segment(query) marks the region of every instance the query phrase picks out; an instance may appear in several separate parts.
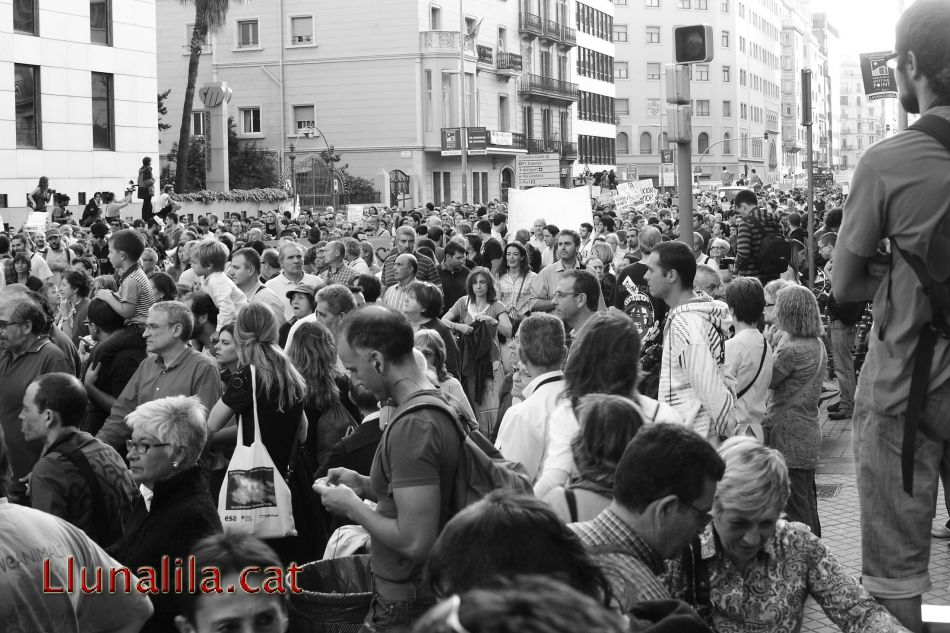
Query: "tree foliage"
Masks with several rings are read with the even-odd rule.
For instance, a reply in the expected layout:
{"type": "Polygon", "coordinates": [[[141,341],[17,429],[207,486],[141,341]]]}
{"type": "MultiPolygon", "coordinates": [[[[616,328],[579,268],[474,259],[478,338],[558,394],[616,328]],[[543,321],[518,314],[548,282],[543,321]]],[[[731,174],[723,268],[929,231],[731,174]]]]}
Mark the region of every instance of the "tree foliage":
{"type": "Polygon", "coordinates": [[[166,102],[171,90],[172,89],[168,89],[163,92],[157,94],[158,125],[159,132],[170,129],[172,125],[165,123],[162,117],[167,115],[168,113],[166,102]]]}

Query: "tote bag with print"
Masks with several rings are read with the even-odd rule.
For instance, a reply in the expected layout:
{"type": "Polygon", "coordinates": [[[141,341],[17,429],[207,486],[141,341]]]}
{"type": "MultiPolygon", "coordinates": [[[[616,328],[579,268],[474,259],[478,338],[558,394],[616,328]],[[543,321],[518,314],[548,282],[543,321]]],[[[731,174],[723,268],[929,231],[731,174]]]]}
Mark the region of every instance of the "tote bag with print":
{"type": "Polygon", "coordinates": [[[243,430],[244,416],[239,416],[236,446],[219,494],[218,511],[225,533],[246,533],[262,539],[277,538],[297,535],[292,512],[291,492],[281,473],[277,469],[261,438],[257,407],[255,366],[250,366],[253,409],[254,439],[250,447],[243,444],[243,430]]]}

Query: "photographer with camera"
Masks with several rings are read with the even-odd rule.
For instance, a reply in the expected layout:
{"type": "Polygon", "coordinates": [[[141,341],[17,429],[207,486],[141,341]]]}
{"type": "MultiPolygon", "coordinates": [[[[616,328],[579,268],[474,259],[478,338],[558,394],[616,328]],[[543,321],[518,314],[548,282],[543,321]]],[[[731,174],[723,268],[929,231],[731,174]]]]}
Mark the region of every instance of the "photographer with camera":
{"type": "Polygon", "coordinates": [[[154,194],[154,181],[151,165],[151,157],[147,156],[142,159],[142,165],[139,170],[137,184],[132,187],[133,190],[138,187],[138,198],[142,200],[142,219],[148,222],[154,215],[152,208],[152,198],[154,194]]]}
{"type": "Polygon", "coordinates": [[[39,178],[38,186],[28,195],[28,206],[35,211],[40,212],[46,212],[46,208],[52,196],[57,192],[49,187],[49,182],[48,177],[44,176],[39,178]]]}
{"type": "Polygon", "coordinates": [[[102,207],[104,217],[106,222],[110,223],[114,220],[119,220],[119,210],[131,204],[132,202],[132,194],[135,188],[134,184],[130,180],[131,187],[125,191],[125,197],[120,201],[116,201],[116,197],[114,193],[110,192],[103,192],[102,197],[105,203],[102,207]]]}

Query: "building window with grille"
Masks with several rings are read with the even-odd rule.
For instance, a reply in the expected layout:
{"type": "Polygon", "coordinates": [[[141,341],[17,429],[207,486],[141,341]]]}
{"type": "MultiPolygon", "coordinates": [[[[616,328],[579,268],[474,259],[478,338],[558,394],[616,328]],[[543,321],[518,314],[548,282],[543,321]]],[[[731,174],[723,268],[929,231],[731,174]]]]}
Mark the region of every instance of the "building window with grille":
{"type": "Polygon", "coordinates": [[[724,29],[721,34],[721,44],[723,48],[730,48],[730,32],[724,29]]]}
{"type": "Polygon", "coordinates": [[[705,154],[709,149],[709,137],[706,132],[702,132],[698,135],[697,144],[697,150],[699,154],[705,154]]]}
{"type": "Polygon", "coordinates": [[[433,202],[440,205],[448,203],[451,199],[451,172],[433,171],[433,202]]]}
{"type": "Polygon", "coordinates": [[[239,108],[240,128],[242,134],[247,135],[261,134],[261,111],[260,107],[249,107],[247,108],[239,108]]]}
{"type": "Polygon", "coordinates": [[[732,116],[731,111],[731,101],[722,101],[722,116],[728,118],[732,116]]]}
{"type": "Polygon", "coordinates": [[[628,62],[614,62],[614,79],[628,79],[628,62]]]}
{"type": "Polygon", "coordinates": [[[660,80],[661,76],[661,68],[662,68],[660,63],[647,63],[647,80],[660,80]]]}
{"type": "Polygon", "coordinates": [[[314,44],[314,23],[312,14],[305,16],[299,16],[291,17],[291,46],[306,46],[314,44]]]}
{"type": "Polygon", "coordinates": [[[696,116],[710,116],[710,100],[697,100],[696,105],[695,112],[696,116]]]}
{"type": "Polygon", "coordinates": [[[238,38],[238,48],[257,48],[260,46],[259,41],[259,25],[258,20],[241,20],[237,22],[238,38]]]}
{"type": "Polygon", "coordinates": [[[90,0],[90,42],[96,44],[108,46],[112,46],[112,31],[111,0],[90,0]]]}
{"type": "Polygon", "coordinates": [[[113,74],[92,72],[91,77],[92,115],[93,147],[97,149],[114,150],[114,101],[113,74]]]}
{"type": "Polygon", "coordinates": [[[472,189],[473,203],[477,205],[482,204],[486,204],[490,201],[488,193],[488,172],[484,172],[472,171],[472,181],[473,185],[472,189]]]}
{"type": "Polygon", "coordinates": [[[642,132],[640,136],[639,143],[639,151],[641,155],[647,155],[652,153],[652,138],[650,132],[642,132]]]}
{"type": "Polygon", "coordinates": [[[613,42],[628,42],[628,34],[627,25],[619,25],[615,24],[613,27],[613,42]]]}
{"type": "Polygon", "coordinates": [[[658,26],[646,26],[646,43],[651,44],[658,44],[661,42],[660,38],[661,28],[658,26]]]}
{"type": "Polygon", "coordinates": [[[293,110],[295,126],[295,131],[299,132],[303,130],[308,131],[312,129],[315,125],[315,111],[313,105],[303,105],[299,106],[294,106],[293,110]]]}
{"type": "Polygon", "coordinates": [[[16,141],[17,147],[24,147],[41,148],[41,111],[40,68],[36,66],[20,64],[14,64],[15,93],[16,141]]]}

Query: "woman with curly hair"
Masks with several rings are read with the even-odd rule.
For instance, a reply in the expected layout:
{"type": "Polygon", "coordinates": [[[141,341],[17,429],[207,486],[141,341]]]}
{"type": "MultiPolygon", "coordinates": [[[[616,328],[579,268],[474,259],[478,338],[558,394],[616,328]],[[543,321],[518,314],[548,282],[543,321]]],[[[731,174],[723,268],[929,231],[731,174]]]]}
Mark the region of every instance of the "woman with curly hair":
{"type": "Polygon", "coordinates": [[[592,520],[612,502],[616,469],[626,447],[643,425],[637,406],[627,397],[612,395],[592,394],[581,398],[575,410],[581,430],[570,444],[578,475],[567,486],[554,488],[543,500],[550,505],[561,520],[568,524],[592,520]]]}
{"type": "Polygon", "coordinates": [[[820,396],[826,371],[827,355],[821,337],[823,329],[817,301],[813,293],[805,287],[792,285],[779,290],[775,300],[775,326],[783,335],[774,351],[774,363],[770,386],[772,390],[763,425],[767,445],[778,450],[783,456],[788,466],[791,483],[791,494],[785,508],[789,520],[809,525],[814,535],[821,536],[815,482],[815,474],[821,443],[821,431],[818,420],[820,396]]]}

